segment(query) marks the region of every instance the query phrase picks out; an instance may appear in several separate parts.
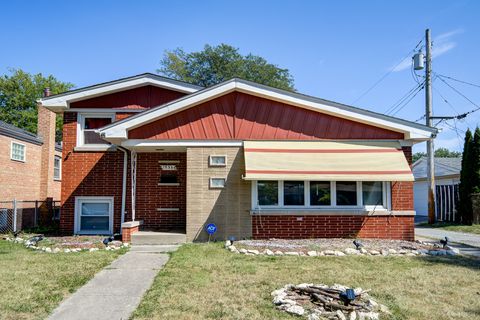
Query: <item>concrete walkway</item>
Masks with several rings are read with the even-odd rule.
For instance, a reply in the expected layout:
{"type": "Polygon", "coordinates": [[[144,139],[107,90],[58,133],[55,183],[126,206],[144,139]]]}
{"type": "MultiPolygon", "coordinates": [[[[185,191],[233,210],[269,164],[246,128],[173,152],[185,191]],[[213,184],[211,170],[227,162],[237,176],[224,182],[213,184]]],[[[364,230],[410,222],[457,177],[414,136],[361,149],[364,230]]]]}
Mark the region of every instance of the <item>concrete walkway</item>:
{"type": "Polygon", "coordinates": [[[167,252],[175,251],[179,246],[132,246],[129,252],[121,256],[97,274],[90,281],[61,303],[48,318],[52,320],[62,320],[66,319],[73,320],[126,320],[138,306],[144,293],[150,288],[157,273],[169,259],[167,252]]]}
{"type": "Polygon", "coordinates": [[[459,249],[462,254],[471,255],[471,256],[480,257],[480,235],[465,233],[444,230],[437,228],[419,227],[415,227],[415,235],[416,239],[425,240],[430,240],[434,239],[439,240],[448,237],[451,242],[451,246],[459,249]]]}

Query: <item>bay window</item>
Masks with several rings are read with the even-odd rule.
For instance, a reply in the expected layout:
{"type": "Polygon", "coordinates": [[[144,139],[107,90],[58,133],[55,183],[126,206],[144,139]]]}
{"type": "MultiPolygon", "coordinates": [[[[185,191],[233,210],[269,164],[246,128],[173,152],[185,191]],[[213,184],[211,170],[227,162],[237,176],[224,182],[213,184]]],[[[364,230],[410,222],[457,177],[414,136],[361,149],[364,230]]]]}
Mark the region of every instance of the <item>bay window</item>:
{"type": "Polygon", "coordinates": [[[269,209],[301,209],[318,210],[329,209],[352,210],[388,210],[389,205],[390,187],[390,182],[372,181],[365,182],[353,181],[271,181],[263,181],[259,180],[252,183],[252,210],[269,209]]]}

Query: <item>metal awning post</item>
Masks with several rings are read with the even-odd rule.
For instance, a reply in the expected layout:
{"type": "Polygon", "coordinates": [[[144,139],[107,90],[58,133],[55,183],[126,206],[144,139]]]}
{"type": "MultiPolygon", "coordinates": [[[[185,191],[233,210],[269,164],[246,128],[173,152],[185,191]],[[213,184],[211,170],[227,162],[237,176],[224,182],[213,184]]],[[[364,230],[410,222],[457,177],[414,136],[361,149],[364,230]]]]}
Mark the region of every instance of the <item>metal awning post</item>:
{"type": "Polygon", "coordinates": [[[132,208],[132,221],[135,221],[135,216],[136,196],[136,181],[137,161],[137,155],[136,151],[132,150],[131,153],[131,185],[132,183],[131,190],[131,194],[132,198],[131,202],[132,208]]]}

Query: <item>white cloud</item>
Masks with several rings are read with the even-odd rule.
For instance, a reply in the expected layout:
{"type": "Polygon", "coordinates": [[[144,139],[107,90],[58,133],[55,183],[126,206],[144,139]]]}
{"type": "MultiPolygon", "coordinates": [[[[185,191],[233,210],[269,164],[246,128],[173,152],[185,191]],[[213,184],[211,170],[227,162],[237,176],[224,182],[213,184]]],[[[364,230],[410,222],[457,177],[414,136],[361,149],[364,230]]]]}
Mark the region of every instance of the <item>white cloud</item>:
{"type": "MultiPolygon", "coordinates": [[[[456,47],[457,43],[451,40],[456,35],[465,31],[462,29],[457,29],[441,34],[433,38],[432,55],[432,60],[448,52],[456,47]]],[[[402,71],[411,68],[412,59],[411,57],[407,57],[397,65],[389,68],[391,71],[396,72],[402,71]]]]}

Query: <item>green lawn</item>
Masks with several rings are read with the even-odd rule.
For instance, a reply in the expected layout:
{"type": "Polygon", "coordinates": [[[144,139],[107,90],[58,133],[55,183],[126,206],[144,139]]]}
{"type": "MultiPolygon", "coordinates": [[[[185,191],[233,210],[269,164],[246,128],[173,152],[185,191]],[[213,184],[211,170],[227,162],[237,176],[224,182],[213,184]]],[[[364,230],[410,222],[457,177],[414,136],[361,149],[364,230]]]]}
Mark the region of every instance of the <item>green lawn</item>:
{"type": "Polygon", "coordinates": [[[190,244],[182,247],[172,254],[172,258],[157,276],[152,287],[147,293],[133,317],[135,319],[299,319],[276,310],[271,303],[270,292],[283,286],[288,283],[300,283],[307,282],[331,284],[336,283],[371,289],[371,293],[379,302],[387,305],[393,313],[392,319],[480,319],[480,261],[462,257],[314,257],[288,257],[248,256],[230,253],[219,244],[190,244]]]}
{"type": "Polygon", "coordinates": [[[468,225],[463,225],[444,223],[437,223],[430,225],[425,223],[420,225],[422,226],[434,228],[440,228],[445,230],[452,231],[467,233],[480,234],[480,224],[468,225]]]}
{"type": "Polygon", "coordinates": [[[93,275],[111,262],[120,254],[125,250],[111,251],[105,251],[73,253],[60,253],[56,254],[40,252],[27,249],[22,245],[0,240],[0,319],[4,320],[11,319],[43,319],[68,295],[87,282],[93,275]]]}

